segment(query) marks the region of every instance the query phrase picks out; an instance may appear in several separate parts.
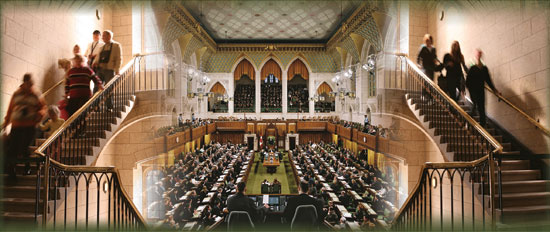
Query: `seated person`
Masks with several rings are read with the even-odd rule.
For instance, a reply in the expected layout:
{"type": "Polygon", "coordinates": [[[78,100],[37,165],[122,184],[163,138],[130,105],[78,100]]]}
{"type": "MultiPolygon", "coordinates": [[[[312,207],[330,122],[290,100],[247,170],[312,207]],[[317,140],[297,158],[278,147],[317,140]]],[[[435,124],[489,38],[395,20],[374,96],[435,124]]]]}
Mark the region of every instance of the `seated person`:
{"type": "Polygon", "coordinates": [[[317,213],[317,217],[318,225],[321,224],[325,217],[326,212],[323,209],[323,203],[320,201],[308,195],[307,194],[309,190],[309,186],[307,182],[301,181],[299,188],[299,195],[288,199],[286,208],[284,209],[283,215],[287,222],[291,223],[295,214],[296,208],[301,205],[312,205],[316,207],[317,213]]]}
{"type": "Polygon", "coordinates": [[[245,182],[239,182],[237,185],[237,193],[231,196],[227,200],[227,209],[229,213],[233,211],[244,211],[248,212],[253,222],[255,222],[259,220],[265,211],[265,210],[269,209],[269,205],[264,203],[263,207],[257,208],[253,200],[249,198],[245,195],[246,187],[245,182]]]}

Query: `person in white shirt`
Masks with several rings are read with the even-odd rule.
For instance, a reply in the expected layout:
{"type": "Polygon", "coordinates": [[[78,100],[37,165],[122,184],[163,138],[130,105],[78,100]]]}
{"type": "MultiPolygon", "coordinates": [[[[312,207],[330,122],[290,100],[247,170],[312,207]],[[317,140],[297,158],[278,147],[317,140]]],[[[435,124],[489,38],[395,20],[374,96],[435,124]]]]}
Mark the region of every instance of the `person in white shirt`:
{"type": "Polygon", "coordinates": [[[99,30],[95,30],[93,33],[93,40],[88,46],[84,54],[84,55],[88,60],[88,64],[91,68],[93,62],[95,58],[99,57],[99,54],[104,44],[105,43],[100,40],[101,36],[101,32],[99,30]]]}

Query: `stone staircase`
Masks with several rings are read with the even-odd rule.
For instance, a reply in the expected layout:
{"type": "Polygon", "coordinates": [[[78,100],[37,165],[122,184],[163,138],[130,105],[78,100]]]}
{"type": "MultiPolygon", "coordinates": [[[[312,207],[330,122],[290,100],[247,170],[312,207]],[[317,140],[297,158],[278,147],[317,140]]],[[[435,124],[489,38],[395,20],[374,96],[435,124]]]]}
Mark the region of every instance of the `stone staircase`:
{"type": "MultiPolygon", "coordinates": [[[[38,174],[36,163],[31,163],[31,175],[24,175],[24,164],[17,164],[16,170],[17,176],[17,182],[9,181],[7,174],[3,175],[4,181],[4,185],[0,187],[0,191],[3,191],[3,196],[0,201],[3,206],[1,213],[4,224],[30,224],[40,223],[42,219],[43,205],[41,201],[38,206],[38,215],[35,221],[37,184],[37,175],[40,175],[41,187],[41,192],[44,188],[43,179],[43,172],[38,174]]],[[[67,155],[55,158],[62,163],[75,162],[81,165],[89,166],[93,164],[102,149],[134,106],[135,96],[121,108],[116,109],[111,113],[107,114],[108,118],[100,120],[98,113],[92,113],[87,117],[86,137],[76,138],[71,138],[63,142],[60,149],[67,150],[67,155]],[[84,154],[84,156],[72,156],[73,153],[84,154]],[[100,135],[93,138],[89,137],[93,135],[100,135]]],[[[63,201],[61,192],[64,187],[58,187],[57,193],[50,193],[49,206],[49,214],[53,214],[53,197],[57,197],[57,205],[63,201]]],[[[34,146],[29,147],[33,153],[46,140],[46,138],[36,138],[34,146]]],[[[32,153],[31,158],[36,158],[40,156],[32,153]]],[[[50,136],[46,132],[45,136],[50,136]]]]}
{"type": "MultiPolygon", "coordinates": [[[[500,207],[498,194],[495,194],[496,210],[499,229],[534,229],[548,228],[550,217],[550,180],[543,179],[541,170],[534,168],[531,162],[542,162],[538,160],[521,160],[504,158],[501,163],[502,193],[502,211],[500,207]]],[[[447,161],[470,161],[474,159],[468,159],[470,154],[475,153],[481,155],[482,151],[477,151],[466,142],[475,138],[470,136],[458,135],[442,135],[445,130],[449,130],[457,132],[464,129],[454,122],[450,114],[441,108],[435,103],[430,104],[418,94],[407,94],[406,98],[408,106],[431,136],[444,154],[447,161]],[[420,104],[426,104],[424,109],[420,109],[420,104]],[[428,111],[433,112],[433,116],[427,116],[428,111]]],[[[502,130],[488,118],[485,128],[503,147],[503,155],[517,155],[526,156],[533,155],[527,150],[513,138],[502,130]]],[[[474,188],[478,194],[478,198],[485,197],[485,201],[489,203],[489,196],[487,187],[484,191],[485,195],[481,196],[480,178],[474,178],[474,188]]],[[[478,112],[474,112],[471,104],[460,101],[459,106],[479,122],[478,112]]]]}

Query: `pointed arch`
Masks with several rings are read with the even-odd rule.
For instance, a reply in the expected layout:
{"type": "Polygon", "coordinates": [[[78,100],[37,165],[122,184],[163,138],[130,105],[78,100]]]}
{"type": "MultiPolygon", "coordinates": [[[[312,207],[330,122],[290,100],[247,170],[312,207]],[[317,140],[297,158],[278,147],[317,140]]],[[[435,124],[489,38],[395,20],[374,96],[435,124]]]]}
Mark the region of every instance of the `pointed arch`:
{"type": "Polygon", "coordinates": [[[280,79],[282,79],[282,70],[280,64],[273,59],[273,57],[270,58],[270,59],[265,62],[262,66],[261,72],[261,76],[260,77],[262,81],[266,79],[267,78],[269,74],[273,74],[276,77],[280,79]]]}
{"type": "Polygon", "coordinates": [[[218,81],[219,82],[217,82],[211,87],[209,92],[211,92],[216,94],[225,95],[227,92],[225,87],[218,81]]]}
{"type": "Polygon", "coordinates": [[[316,91],[318,95],[320,95],[324,93],[325,93],[329,94],[327,93],[333,92],[333,91],[332,87],[325,82],[321,83],[323,84],[320,84],[316,91]]]}
{"type": "Polygon", "coordinates": [[[291,63],[288,67],[287,72],[287,80],[289,80],[289,81],[297,74],[301,75],[303,79],[307,80],[309,79],[309,75],[311,72],[311,70],[303,60],[301,57],[296,57],[291,63]]]}
{"type": "Polygon", "coordinates": [[[251,80],[255,80],[255,68],[251,62],[245,57],[242,57],[239,62],[235,67],[233,70],[234,76],[234,81],[238,81],[243,75],[247,75],[251,80]]]}

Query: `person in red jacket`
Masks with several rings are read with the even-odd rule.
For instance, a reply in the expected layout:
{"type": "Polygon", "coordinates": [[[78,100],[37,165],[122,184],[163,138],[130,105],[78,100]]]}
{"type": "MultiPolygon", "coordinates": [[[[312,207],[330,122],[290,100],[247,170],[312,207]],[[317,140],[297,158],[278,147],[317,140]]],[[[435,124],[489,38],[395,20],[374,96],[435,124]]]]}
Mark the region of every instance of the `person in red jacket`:
{"type": "Polygon", "coordinates": [[[73,66],[67,73],[65,91],[68,101],[66,108],[69,118],[77,111],[91,98],[92,94],[90,86],[90,81],[93,81],[98,88],[102,91],[103,87],[101,80],[95,75],[94,71],[87,66],[85,66],[84,59],[82,55],[76,54],[73,61],[73,66]]]}
{"type": "MultiPolygon", "coordinates": [[[[15,166],[18,156],[22,156],[24,159],[28,159],[30,155],[29,146],[34,139],[36,126],[42,119],[45,114],[46,106],[44,99],[40,95],[33,87],[34,84],[31,73],[26,73],[23,78],[23,84],[14,93],[11,98],[6,116],[2,125],[2,129],[5,129],[11,123],[11,130],[7,145],[8,147],[7,152],[8,154],[6,162],[7,166],[7,171],[9,175],[9,179],[15,181],[16,177],[15,166]]],[[[30,163],[26,160],[25,167],[25,173],[26,175],[30,174],[30,163]]]]}

